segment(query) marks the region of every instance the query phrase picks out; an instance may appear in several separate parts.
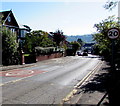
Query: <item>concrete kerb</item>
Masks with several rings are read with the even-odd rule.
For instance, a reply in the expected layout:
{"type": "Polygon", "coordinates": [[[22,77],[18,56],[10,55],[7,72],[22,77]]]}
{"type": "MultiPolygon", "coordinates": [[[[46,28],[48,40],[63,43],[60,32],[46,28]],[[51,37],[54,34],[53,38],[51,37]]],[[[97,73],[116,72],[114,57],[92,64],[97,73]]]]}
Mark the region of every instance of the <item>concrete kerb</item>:
{"type": "MultiPolygon", "coordinates": [[[[18,65],[5,66],[0,65],[2,66],[0,66],[0,71],[8,71],[14,69],[20,68],[29,67],[35,66],[35,64],[37,64],[47,61],[51,61],[53,59],[48,59],[46,60],[42,60],[35,63],[28,64],[18,65]]],[[[54,59],[56,58],[52,58],[54,59]]]]}
{"type": "MultiPolygon", "coordinates": [[[[75,88],[62,100],[62,104],[64,104],[65,103],[66,104],[69,100],[70,102],[71,97],[72,98],[76,93],[77,95],[78,89],[79,88],[83,85],[84,85],[84,84],[92,75],[98,71],[99,71],[99,70],[103,64],[105,62],[101,61],[100,61],[95,68],[86,75],[80,82],[76,84],[77,85],[73,87],[75,88]]],[[[82,95],[82,91],[79,95],[79,97],[76,101],[75,103],[76,105],[78,101],[82,95]]],[[[98,100],[98,102],[99,102],[99,101],[98,100]]]]}

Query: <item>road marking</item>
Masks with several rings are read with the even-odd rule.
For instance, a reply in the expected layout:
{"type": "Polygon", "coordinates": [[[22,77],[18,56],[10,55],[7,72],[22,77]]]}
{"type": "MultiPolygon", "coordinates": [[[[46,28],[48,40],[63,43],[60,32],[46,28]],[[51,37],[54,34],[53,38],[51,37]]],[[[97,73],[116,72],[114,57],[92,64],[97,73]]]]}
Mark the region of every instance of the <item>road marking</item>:
{"type": "Polygon", "coordinates": [[[22,80],[28,77],[26,77],[19,79],[10,81],[3,83],[0,84],[0,86],[6,85],[6,84],[10,83],[14,83],[22,80]]]}
{"type": "Polygon", "coordinates": [[[69,101],[70,98],[74,96],[73,95],[78,91],[75,89],[74,89],[63,99],[63,102],[65,102],[69,101]]]}
{"type": "Polygon", "coordinates": [[[102,66],[103,62],[98,62],[96,67],[94,67],[94,69],[88,73],[79,83],[77,83],[77,85],[74,88],[76,88],[81,85],[85,80],[89,79],[90,76],[97,71],[97,69],[99,70],[99,68],[102,66]],[[100,63],[101,63],[101,64],[100,63]],[[100,65],[99,65],[100,64],[100,65]]]}
{"type": "Polygon", "coordinates": [[[22,69],[15,69],[17,70],[12,70],[8,72],[2,72],[1,71],[0,76],[9,77],[25,77],[38,74],[41,73],[45,72],[44,71],[33,69],[34,70],[22,69]]]}
{"type": "MultiPolygon", "coordinates": [[[[10,83],[15,83],[22,80],[39,74],[32,74],[33,75],[27,76],[27,77],[19,78],[20,79],[12,80],[12,81],[4,82],[4,83],[0,83],[0,86],[3,86],[10,83]]],[[[42,71],[42,73],[46,73],[47,71],[42,71]]],[[[40,74],[40,73],[39,73],[40,74]]]]}
{"type": "MultiPolygon", "coordinates": [[[[91,71],[78,83],[76,85],[72,91],[63,99],[62,100],[62,104],[65,102],[69,101],[70,99],[71,98],[76,94],[78,90],[76,89],[79,87],[83,85],[91,76],[93,74],[99,70],[103,63],[101,60],[100,62],[98,62],[96,67],[91,71]],[[101,63],[101,64],[100,65],[100,63],[101,63]]],[[[80,98],[82,95],[81,93],[80,98]]]]}
{"type": "Polygon", "coordinates": [[[1,86],[5,85],[1,83],[0,86],[1,86]]]}
{"type": "Polygon", "coordinates": [[[23,71],[13,72],[9,72],[4,75],[8,77],[17,76],[24,75],[29,74],[27,75],[32,74],[35,72],[31,70],[21,70],[23,71]]]}

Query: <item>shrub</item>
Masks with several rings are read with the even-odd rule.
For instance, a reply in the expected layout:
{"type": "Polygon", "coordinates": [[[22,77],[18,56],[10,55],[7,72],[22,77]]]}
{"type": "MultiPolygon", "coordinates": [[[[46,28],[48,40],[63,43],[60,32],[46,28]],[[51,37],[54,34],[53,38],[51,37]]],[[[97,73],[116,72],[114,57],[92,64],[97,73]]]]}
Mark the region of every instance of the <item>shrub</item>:
{"type": "Polygon", "coordinates": [[[40,47],[35,47],[36,54],[39,55],[51,54],[55,52],[55,47],[44,47],[46,48],[40,47]]]}
{"type": "Polygon", "coordinates": [[[3,65],[7,65],[18,64],[19,62],[19,54],[17,50],[18,46],[17,39],[17,35],[9,30],[8,28],[2,27],[4,28],[0,28],[0,32],[2,35],[2,63],[3,65]]]}

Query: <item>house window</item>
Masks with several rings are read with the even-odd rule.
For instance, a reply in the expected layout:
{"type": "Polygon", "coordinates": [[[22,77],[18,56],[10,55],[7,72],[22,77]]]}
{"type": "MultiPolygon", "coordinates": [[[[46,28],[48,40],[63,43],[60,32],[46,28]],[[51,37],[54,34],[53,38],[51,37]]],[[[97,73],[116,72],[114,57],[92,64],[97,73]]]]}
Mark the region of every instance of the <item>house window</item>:
{"type": "Polygon", "coordinates": [[[26,33],[27,33],[26,30],[21,30],[21,37],[25,37],[26,33]]]}
{"type": "Polygon", "coordinates": [[[12,29],[13,34],[15,31],[15,29],[12,29]]]}
{"type": "Polygon", "coordinates": [[[14,28],[10,28],[10,29],[14,34],[15,30],[14,28]]]}
{"type": "Polygon", "coordinates": [[[8,22],[11,22],[11,18],[12,17],[8,16],[8,22]]]}

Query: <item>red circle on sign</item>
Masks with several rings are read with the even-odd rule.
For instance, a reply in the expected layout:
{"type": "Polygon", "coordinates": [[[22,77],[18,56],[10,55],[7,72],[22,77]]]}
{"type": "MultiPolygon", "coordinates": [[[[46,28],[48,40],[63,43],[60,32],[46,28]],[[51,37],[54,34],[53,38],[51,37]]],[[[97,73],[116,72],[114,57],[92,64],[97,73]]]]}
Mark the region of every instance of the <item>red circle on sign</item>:
{"type": "Polygon", "coordinates": [[[117,39],[118,38],[120,34],[120,30],[117,28],[110,28],[107,33],[108,37],[111,39],[117,39]]]}

